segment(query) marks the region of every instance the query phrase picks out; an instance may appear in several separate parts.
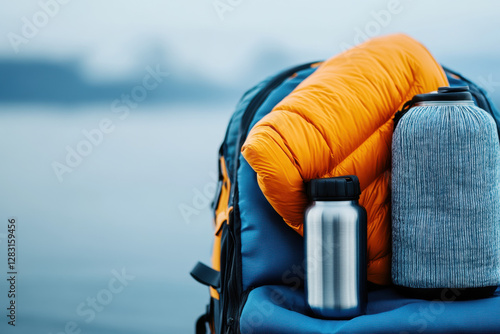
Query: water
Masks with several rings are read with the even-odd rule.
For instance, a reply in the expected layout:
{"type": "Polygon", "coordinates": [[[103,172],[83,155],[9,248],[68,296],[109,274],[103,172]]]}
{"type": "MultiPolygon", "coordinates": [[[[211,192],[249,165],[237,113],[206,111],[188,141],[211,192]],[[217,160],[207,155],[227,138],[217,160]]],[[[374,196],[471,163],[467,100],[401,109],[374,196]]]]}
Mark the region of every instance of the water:
{"type": "Polygon", "coordinates": [[[103,333],[193,333],[195,318],[203,312],[208,298],[208,289],[193,281],[188,273],[198,259],[208,263],[213,233],[208,198],[214,187],[218,146],[222,140],[232,108],[180,107],[148,107],[135,110],[122,120],[105,105],[80,108],[0,106],[0,224],[0,333],[103,333]],[[7,325],[7,261],[6,246],[7,220],[10,216],[17,218],[17,311],[16,328],[7,325]],[[61,183],[53,169],[54,160],[66,165],[67,146],[77,151],[78,144],[85,154],[91,151],[72,171],[61,175],[61,183]],[[115,128],[89,148],[82,143],[86,138],[81,131],[96,129],[103,118],[109,118],[115,128]],[[190,215],[181,215],[181,208],[189,208],[190,215]],[[115,278],[124,274],[123,283],[115,278]]]}

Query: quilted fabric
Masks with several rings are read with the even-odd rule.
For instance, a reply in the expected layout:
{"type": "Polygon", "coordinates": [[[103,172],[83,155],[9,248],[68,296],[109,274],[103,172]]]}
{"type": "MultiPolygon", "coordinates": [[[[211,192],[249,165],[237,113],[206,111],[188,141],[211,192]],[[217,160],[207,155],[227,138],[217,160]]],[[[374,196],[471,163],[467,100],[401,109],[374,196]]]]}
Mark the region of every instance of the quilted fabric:
{"type": "Polygon", "coordinates": [[[368,280],[378,284],[390,284],[390,201],[390,187],[391,141],[393,129],[392,117],[402,104],[416,94],[428,93],[448,84],[444,71],[424,46],[406,35],[398,34],[373,39],[328,60],[252,128],[242,148],[242,154],[257,174],[258,183],[266,198],[287,224],[299,233],[303,235],[303,215],[308,203],[304,184],[312,179],[354,174],[358,176],[363,191],[359,203],[366,208],[368,215],[368,280]]]}
{"type": "Polygon", "coordinates": [[[364,333],[368,334],[405,333],[424,334],[437,333],[441,334],[472,333],[500,333],[500,318],[497,313],[500,308],[500,287],[491,298],[462,301],[455,301],[461,294],[461,290],[457,289],[445,290],[440,299],[430,300],[423,300],[408,298],[398,294],[392,287],[368,292],[367,314],[348,320],[331,320],[314,318],[310,313],[303,290],[291,287],[267,285],[251,290],[242,312],[240,322],[240,329],[242,334],[276,334],[284,333],[291,334],[329,334],[364,333]]]}

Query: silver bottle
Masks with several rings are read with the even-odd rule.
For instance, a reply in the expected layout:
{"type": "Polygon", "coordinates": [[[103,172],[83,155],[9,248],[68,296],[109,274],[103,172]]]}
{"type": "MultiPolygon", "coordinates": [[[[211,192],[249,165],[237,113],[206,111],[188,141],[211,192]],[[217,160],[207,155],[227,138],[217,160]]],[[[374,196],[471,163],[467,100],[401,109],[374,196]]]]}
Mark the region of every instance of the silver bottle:
{"type": "Polygon", "coordinates": [[[367,219],[366,210],[358,204],[360,189],[358,178],[353,175],[333,178],[311,180],[308,185],[308,196],[312,202],[305,214],[305,226],[304,230],[306,265],[306,292],[308,304],[315,315],[319,317],[337,319],[348,319],[365,313],[366,305],[366,249],[367,219]]]}

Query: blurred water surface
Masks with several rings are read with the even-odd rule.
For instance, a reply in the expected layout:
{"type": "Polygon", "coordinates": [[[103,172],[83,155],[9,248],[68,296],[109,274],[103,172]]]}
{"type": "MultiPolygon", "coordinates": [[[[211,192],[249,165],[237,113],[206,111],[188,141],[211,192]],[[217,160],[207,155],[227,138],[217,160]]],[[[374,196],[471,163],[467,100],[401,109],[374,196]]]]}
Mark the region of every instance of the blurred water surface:
{"type": "MultiPolygon", "coordinates": [[[[208,296],[207,290],[189,277],[189,271],[197,260],[208,262],[212,239],[211,213],[207,204],[195,195],[212,189],[217,160],[216,154],[232,110],[225,108],[149,106],[135,110],[123,121],[110,112],[108,105],[97,105],[80,108],[16,106],[2,105],[0,116],[0,151],[2,155],[0,170],[0,277],[7,272],[6,248],[7,218],[17,217],[18,230],[17,240],[18,244],[17,321],[15,328],[7,325],[6,316],[7,298],[1,298],[0,333],[64,333],[67,322],[75,322],[82,333],[188,333],[193,332],[195,318],[203,312],[208,296]],[[115,127],[72,172],[64,174],[60,183],[52,167],[54,160],[64,164],[68,145],[74,149],[85,138],[81,131],[95,129],[103,118],[109,118],[115,127]],[[112,300],[103,289],[109,290],[109,282],[115,277],[113,270],[127,275],[130,279],[119,293],[112,293],[112,300]],[[93,316],[87,298],[100,297],[107,305],[99,304],[93,316]],[[191,215],[181,216],[180,207],[195,208],[191,215]]],[[[0,295],[6,295],[8,289],[6,279],[1,279],[0,295]]]]}

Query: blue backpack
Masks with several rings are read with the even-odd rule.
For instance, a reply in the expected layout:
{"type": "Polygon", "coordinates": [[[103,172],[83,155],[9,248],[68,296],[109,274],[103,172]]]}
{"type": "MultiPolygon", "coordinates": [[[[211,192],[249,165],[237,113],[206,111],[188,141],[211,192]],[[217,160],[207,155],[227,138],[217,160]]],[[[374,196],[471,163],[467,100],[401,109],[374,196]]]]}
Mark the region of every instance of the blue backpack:
{"type": "MultiPolygon", "coordinates": [[[[198,262],[190,274],[210,289],[210,300],[206,312],[196,321],[196,333],[206,333],[208,327],[211,333],[363,333],[380,333],[397,332],[406,333],[437,332],[443,333],[470,332],[478,333],[500,331],[500,288],[491,298],[450,303],[460,295],[460,289],[451,289],[443,294],[441,299],[432,301],[401,297],[392,287],[369,286],[367,314],[350,320],[328,320],[314,318],[307,305],[303,289],[305,273],[303,238],[284,223],[265,198],[257,183],[256,174],[242,156],[240,151],[250,129],[305,79],[314,72],[321,62],[314,62],[291,68],[261,82],[245,93],[239,102],[228,126],[224,140],[219,150],[219,183],[213,204],[215,227],[215,235],[211,267],[198,262]]],[[[469,86],[476,104],[492,114],[500,130],[500,114],[489,100],[485,91],[459,74],[444,67],[450,86],[469,86]]]]}

